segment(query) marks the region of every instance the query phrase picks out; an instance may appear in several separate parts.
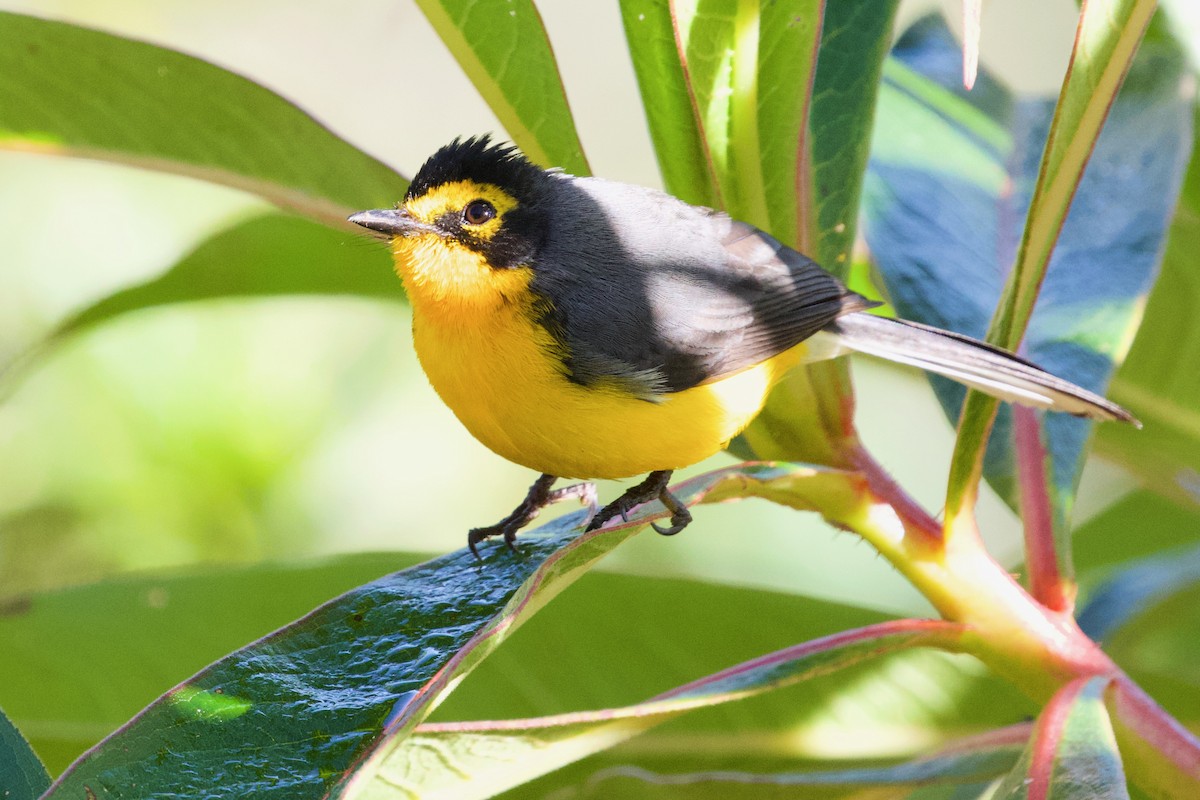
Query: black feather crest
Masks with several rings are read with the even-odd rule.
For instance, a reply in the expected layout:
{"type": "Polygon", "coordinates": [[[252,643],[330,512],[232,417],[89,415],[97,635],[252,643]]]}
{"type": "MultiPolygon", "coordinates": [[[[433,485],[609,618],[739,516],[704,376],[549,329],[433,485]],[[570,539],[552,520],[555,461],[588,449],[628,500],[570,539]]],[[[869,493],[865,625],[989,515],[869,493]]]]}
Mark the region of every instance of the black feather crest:
{"type": "Polygon", "coordinates": [[[464,180],[496,185],[520,200],[529,198],[546,175],[545,171],[531,162],[512,144],[493,143],[489,134],[464,139],[460,137],[442,147],[426,160],[413,179],[406,194],[406,200],[421,196],[437,186],[464,180]]]}

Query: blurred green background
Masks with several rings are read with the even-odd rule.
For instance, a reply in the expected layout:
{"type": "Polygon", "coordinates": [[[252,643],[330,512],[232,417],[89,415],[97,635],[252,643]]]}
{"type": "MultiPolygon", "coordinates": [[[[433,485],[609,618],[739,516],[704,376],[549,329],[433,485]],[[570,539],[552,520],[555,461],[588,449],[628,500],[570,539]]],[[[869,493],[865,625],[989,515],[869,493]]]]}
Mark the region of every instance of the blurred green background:
{"type": "MultiPolygon", "coordinates": [[[[533,476],[476,444],[429,389],[411,350],[408,311],[402,304],[323,298],[208,302],[139,312],[73,340],[34,367],[0,409],[0,599],[120,573],[218,563],[305,560],[333,553],[396,550],[437,553],[463,546],[467,529],[499,519],[522,495],[533,476]]],[[[0,8],[67,20],[173,47],[235,70],[295,101],[345,138],[411,176],[427,154],[456,135],[498,131],[498,124],[414,5],[393,0],[282,2],[107,0],[0,0],[0,8]]],[[[0,151],[0,238],[7,261],[0,270],[0,359],[21,353],[73,311],[113,291],[159,273],[211,233],[262,208],[261,200],[204,183],[109,165],[0,151]]],[[[732,584],[779,588],[899,613],[924,613],[926,603],[869,548],[815,519],[758,502],[750,508],[705,508],[683,538],[640,537],[606,562],[607,568],[632,573],[698,577],[732,584]]],[[[540,3],[593,170],[598,175],[651,185],[660,183],[624,43],[617,5],[549,0],[540,3]]],[[[954,434],[921,374],[859,359],[854,364],[862,436],[885,465],[928,507],[939,506],[954,434]]],[[[1056,94],[1074,33],[1076,6],[1069,0],[987,3],[982,50],[985,63],[1021,92],[1056,94]]],[[[1078,523],[1123,497],[1133,483],[1120,469],[1092,459],[1079,491],[1078,523]]],[[[998,557],[1008,565],[1020,559],[1019,531],[1014,515],[989,492],[981,506],[981,522],[998,557]]],[[[911,2],[904,4],[900,26],[938,3],[911,2]]],[[[1195,24],[1198,10],[1180,1],[1176,17],[1195,24]]],[[[345,247],[380,246],[347,233],[345,247]]],[[[948,16],[957,20],[960,4],[947,1],[948,16]]]]}

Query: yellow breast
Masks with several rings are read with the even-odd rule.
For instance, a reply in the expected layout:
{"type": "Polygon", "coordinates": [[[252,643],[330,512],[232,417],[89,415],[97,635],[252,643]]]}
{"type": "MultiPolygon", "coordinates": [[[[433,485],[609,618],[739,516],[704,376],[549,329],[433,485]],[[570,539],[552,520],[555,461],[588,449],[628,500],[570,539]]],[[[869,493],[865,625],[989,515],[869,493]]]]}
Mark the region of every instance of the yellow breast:
{"type": "Polygon", "coordinates": [[[539,472],[570,478],[624,478],[652,471],[685,467],[717,452],[758,413],[772,384],[802,358],[803,345],[768,361],[718,381],[664,396],[661,402],[650,402],[609,389],[582,386],[567,379],[554,340],[536,321],[527,287],[532,275],[528,269],[506,270],[499,276],[471,252],[413,240],[397,242],[397,264],[414,306],[414,347],[431,384],[464,425],[479,441],[501,456],[539,472]],[[436,269],[438,281],[421,280],[423,274],[436,269]],[[456,290],[446,293],[447,276],[452,276],[456,290]]]}

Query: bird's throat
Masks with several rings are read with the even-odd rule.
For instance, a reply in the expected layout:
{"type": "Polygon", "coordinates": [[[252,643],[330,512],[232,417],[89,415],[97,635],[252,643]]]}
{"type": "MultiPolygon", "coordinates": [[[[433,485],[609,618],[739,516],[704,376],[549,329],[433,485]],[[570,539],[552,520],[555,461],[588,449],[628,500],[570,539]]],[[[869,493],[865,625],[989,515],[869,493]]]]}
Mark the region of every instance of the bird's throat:
{"type": "Polygon", "coordinates": [[[403,282],[415,312],[435,323],[440,322],[459,329],[464,325],[487,325],[490,318],[499,312],[528,306],[531,301],[528,290],[533,271],[528,268],[497,269],[490,266],[482,254],[433,234],[416,237],[398,237],[393,244],[396,270],[403,282]]]}

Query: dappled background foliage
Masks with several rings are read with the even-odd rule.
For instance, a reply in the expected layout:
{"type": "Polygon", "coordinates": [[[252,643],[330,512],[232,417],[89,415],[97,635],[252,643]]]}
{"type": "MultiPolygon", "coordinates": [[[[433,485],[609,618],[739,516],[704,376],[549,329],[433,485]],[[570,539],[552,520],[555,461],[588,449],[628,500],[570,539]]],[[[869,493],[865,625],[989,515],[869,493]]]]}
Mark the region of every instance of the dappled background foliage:
{"type": "MultiPolygon", "coordinates": [[[[4,3],[0,23],[0,510],[0,705],[54,774],[188,675],[343,591],[365,584],[305,626],[236,656],[159,701],[124,741],[149,741],[148,750],[111,748],[72,780],[144,781],[167,755],[186,757],[197,729],[222,742],[206,766],[241,760],[244,795],[277,787],[283,772],[322,785],[340,781],[356,745],[383,731],[390,737],[363,773],[425,788],[459,778],[413,753],[451,751],[479,797],[552,768],[556,743],[618,741],[681,712],[687,703],[706,707],[514,792],[730,797],[788,789],[827,797],[887,785],[900,797],[931,776],[976,794],[1017,762],[1040,706],[970,657],[911,646],[953,647],[960,631],[896,619],[934,611],[875,551],[812,515],[761,502],[707,507],[677,540],[619,534],[581,545],[567,519],[524,545],[520,561],[489,552],[487,571],[457,552],[404,575],[370,580],[461,546],[466,529],[511,504],[529,477],[474,444],[427,388],[410,350],[408,312],[385,250],[340,225],[347,212],[394,203],[423,156],[457,134],[502,129],[539,162],[665,187],[689,201],[719,204],[800,246],[902,315],[983,336],[1019,245],[1074,28],[1073,4],[1016,13],[1066,24],[1019,25],[1003,39],[1000,3],[985,16],[985,69],[971,93],[961,88],[961,48],[941,19],[903,8],[891,40],[895,4],[828,3],[823,23],[787,12],[824,3],[764,4],[758,86],[812,86],[754,109],[701,90],[699,126],[681,96],[729,78],[720,55],[737,18],[684,12],[690,77],[680,72],[665,3],[634,0],[604,11],[573,3],[516,4],[515,23],[460,14],[462,3],[268,4],[129,3],[4,3]],[[539,732],[540,760],[487,733],[456,730],[449,723],[625,707],[774,650],[848,629],[868,630],[863,638],[790,653],[777,672],[752,666],[655,706],[539,732]],[[479,665],[416,738],[405,735],[440,695],[425,688],[445,664],[467,670],[546,597],[620,542],[622,546],[479,665]],[[330,715],[295,722],[314,697],[286,706],[291,674],[320,674],[330,715]],[[986,69],[989,48],[1038,62],[1044,82],[986,69]],[[296,746],[271,749],[286,731],[309,744],[299,767],[284,769],[296,746]],[[763,773],[764,784],[714,777],[714,769],[763,773]],[[986,737],[937,753],[952,738],[984,731],[986,737]],[[540,767],[496,776],[504,759],[540,767]],[[797,191],[795,174],[811,175],[811,196],[797,191]],[[266,721],[255,701],[271,698],[276,716],[266,721]],[[350,628],[333,641],[322,618],[350,628]]],[[[1025,344],[1031,358],[1134,409],[1145,431],[1042,417],[1056,555],[1082,586],[1081,624],[1127,672],[1188,726],[1200,725],[1196,643],[1200,565],[1199,327],[1193,318],[1200,170],[1192,166],[1195,18],[1182,3],[1173,19],[1152,22],[1066,219],[1025,344]]],[[[866,445],[930,511],[942,506],[961,392],[893,367],[855,363],[856,426],[866,445]]],[[[734,451],[846,467],[842,401],[848,366],[838,363],[795,376],[734,451]]],[[[1023,572],[1012,420],[1003,410],[988,458],[979,525],[1003,566],[1023,572]]],[[[848,489],[838,472],[805,468],[730,473],[730,480],[844,523],[848,489]]],[[[1081,685],[1069,720],[1103,714],[1100,686],[1081,685]]],[[[701,479],[688,492],[714,498],[733,490],[701,479]]],[[[23,752],[14,732],[0,726],[0,751],[23,752]]],[[[348,771],[343,796],[369,791],[348,771]]],[[[690,472],[728,467],[728,454],[690,472]]]]}

